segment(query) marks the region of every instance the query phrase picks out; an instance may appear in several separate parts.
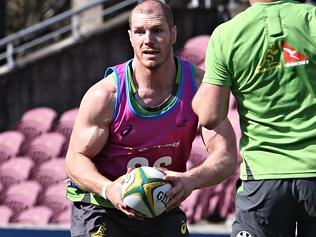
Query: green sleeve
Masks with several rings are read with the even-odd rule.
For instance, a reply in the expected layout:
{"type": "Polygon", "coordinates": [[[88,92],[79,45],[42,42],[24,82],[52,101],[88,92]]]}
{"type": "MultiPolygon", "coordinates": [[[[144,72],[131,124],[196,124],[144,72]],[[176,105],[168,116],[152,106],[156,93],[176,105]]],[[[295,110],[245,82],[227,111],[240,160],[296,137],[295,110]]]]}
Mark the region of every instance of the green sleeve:
{"type": "Polygon", "coordinates": [[[207,49],[206,53],[205,66],[205,72],[203,80],[203,82],[222,86],[231,86],[231,77],[229,71],[225,62],[225,56],[223,53],[223,47],[220,36],[220,27],[216,28],[211,36],[207,49]]]}

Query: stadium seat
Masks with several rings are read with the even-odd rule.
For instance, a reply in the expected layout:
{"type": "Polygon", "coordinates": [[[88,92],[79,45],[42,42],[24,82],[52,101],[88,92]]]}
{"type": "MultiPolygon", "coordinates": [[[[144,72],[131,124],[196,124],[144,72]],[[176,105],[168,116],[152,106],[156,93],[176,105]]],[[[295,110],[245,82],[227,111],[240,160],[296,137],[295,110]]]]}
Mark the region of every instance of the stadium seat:
{"type": "Polygon", "coordinates": [[[57,115],[56,111],[54,109],[47,107],[36,107],[38,108],[34,108],[27,111],[23,114],[21,120],[22,122],[29,121],[34,121],[38,122],[41,126],[41,128],[44,132],[48,132],[52,127],[55,119],[57,115]]]}
{"type": "Polygon", "coordinates": [[[65,136],[66,140],[63,146],[63,148],[61,154],[63,156],[65,156],[67,151],[71,134],[74,124],[75,120],[79,110],[79,108],[74,108],[64,112],[60,117],[60,118],[54,129],[54,131],[58,132],[65,136]]]}
{"type": "Polygon", "coordinates": [[[187,169],[190,169],[199,165],[208,157],[208,153],[202,140],[201,135],[197,135],[194,140],[193,142],[191,151],[189,159],[187,163],[187,169]]]}
{"type": "Polygon", "coordinates": [[[5,190],[3,185],[0,181],[0,203],[2,203],[3,197],[5,194],[5,190]]]}
{"type": "Polygon", "coordinates": [[[68,207],[68,208],[61,212],[57,215],[54,217],[53,218],[51,222],[52,223],[60,225],[69,225],[71,221],[71,207],[68,207]]]}
{"type": "Polygon", "coordinates": [[[52,129],[54,122],[55,119],[57,115],[56,111],[51,108],[47,107],[37,107],[39,108],[34,108],[27,111],[23,114],[21,119],[14,127],[13,125],[13,129],[19,131],[24,134],[26,138],[22,148],[22,153],[23,155],[28,146],[31,141],[36,137],[44,133],[48,132],[52,129]]]}
{"type": "Polygon", "coordinates": [[[59,120],[54,130],[62,134],[68,139],[69,139],[71,134],[74,123],[79,110],[78,108],[74,108],[66,111],[61,115],[59,120]]]}
{"type": "Polygon", "coordinates": [[[5,187],[6,188],[13,185],[14,184],[28,179],[32,169],[34,165],[34,162],[28,157],[14,157],[3,163],[0,167],[0,181],[5,187]]]}
{"type": "Polygon", "coordinates": [[[188,61],[190,61],[199,67],[204,70],[205,68],[205,64],[204,64],[207,47],[209,40],[210,36],[208,35],[198,35],[187,40],[181,50],[177,52],[177,55],[182,58],[188,61]]]}
{"type": "Polygon", "coordinates": [[[64,182],[59,182],[59,183],[48,186],[44,193],[40,196],[39,203],[40,205],[48,207],[54,212],[54,216],[56,216],[71,206],[71,202],[70,201],[66,199],[65,195],[66,189],[67,184],[64,182]]]}
{"type": "Polygon", "coordinates": [[[65,170],[65,166],[64,161],[65,163],[64,157],[59,157],[61,158],[53,158],[49,160],[44,162],[35,169],[31,176],[31,179],[35,180],[42,185],[43,189],[53,184],[55,184],[62,181],[67,178],[67,176],[65,170]]]}
{"type": "Polygon", "coordinates": [[[56,132],[48,132],[50,133],[45,133],[35,138],[30,144],[26,152],[26,155],[33,159],[34,161],[37,165],[54,157],[58,157],[61,153],[63,145],[65,141],[65,140],[64,136],[56,132]]]}
{"type": "Polygon", "coordinates": [[[36,207],[31,207],[25,210],[24,210],[14,218],[13,223],[32,225],[45,225],[49,224],[51,218],[53,214],[53,212],[50,208],[42,206],[34,206],[36,207]]]}
{"type": "Polygon", "coordinates": [[[184,60],[189,61],[199,67],[203,69],[204,67],[204,58],[203,51],[199,49],[191,48],[182,48],[175,54],[184,60]]]}
{"type": "Polygon", "coordinates": [[[18,213],[25,209],[26,209],[33,206],[37,201],[38,196],[41,190],[41,188],[40,184],[35,181],[26,180],[28,181],[23,181],[13,185],[9,187],[5,195],[3,202],[3,204],[11,208],[14,212],[14,213],[18,213]]]}
{"type": "Polygon", "coordinates": [[[17,131],[7,131],[0,133],[0,164],[5,161],[9,159],[14,156],[18,155],[20,153],[20,149],[22,144],[24,140],[24,135],[21,133],[17,131]]]}
{"type": "Polygon", "coordinates": [[[59,119],[59,123],[69,122],[74,123],[77,115],[79,111],[79,107],[78,109],[77,107],[72,109],[67,110],[61,114],[60,118],[59,119]]]}
{"type": "Polygon", "coordinates": [[[184,45],[185,48],[197,48],[203,51],[204,57],[206,52],[206,51],[210,37],[210,35],[197,35],[199,36],[195,36],[187,40],[184,45]]]}
{"type": "Polygon", "coordinates": [[[10,223],[11,219],[13,216],[13,212],[10,208],[6,206],[0,205],[0,225],[6,225],[10,223]]]}

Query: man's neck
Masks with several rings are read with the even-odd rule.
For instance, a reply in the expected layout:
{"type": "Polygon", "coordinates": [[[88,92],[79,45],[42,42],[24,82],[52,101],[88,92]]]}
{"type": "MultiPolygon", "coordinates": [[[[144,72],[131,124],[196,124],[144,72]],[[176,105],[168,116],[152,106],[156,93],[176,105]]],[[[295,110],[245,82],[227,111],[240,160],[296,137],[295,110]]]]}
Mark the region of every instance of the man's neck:
{"type": "Polygon", "coordinates": [[[133,78],[134,82],[137,87],[145,87],[155,89],[159,89],[167,87],[172,84],[176,76],[176,67],[175,62],[173,56],[172,59],[171,59],[167,61],[162,65],[156,68],[151,69],[147,68],[146,68],[138,62],[134,60],[132,65],[133,69],[133,78]]]}
{"type": "Polygon", "coordinates": [[[160,104],[168,98],[172,93],[174,82],[176,78],[176,67],[175,62],[173,57],[172,60],[169,60],[158,68],[152,69],[144,68],[143,65],[137,64],[140,63],[134,60],[132,65],[133,69],[133,81],[135,86],[136,92],[141,100],[148,106],[155,106],[158,104],[160,104]]]}
{"type": "Polygon", "coordinates": [[[265,3],[274,2],[278,0],[249,0],[250,4],[250,5],[254,5],[256,3],[265,3]]]}

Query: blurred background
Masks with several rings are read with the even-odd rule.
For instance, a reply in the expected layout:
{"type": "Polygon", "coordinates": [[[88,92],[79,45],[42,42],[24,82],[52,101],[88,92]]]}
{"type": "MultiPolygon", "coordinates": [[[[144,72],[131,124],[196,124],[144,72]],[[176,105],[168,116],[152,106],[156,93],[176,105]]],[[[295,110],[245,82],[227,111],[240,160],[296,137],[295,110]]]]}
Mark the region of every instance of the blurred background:
{"type": "MultiPolygon", "coordinates": [[[[133,0],[118,1],[114,0],[0,0],[0,180],[0,237],[31,236],[70,236],[68,231],[70,220],[70,204],[65,198],[65,182],[64,159],[73,125],[81,98],[88,88],[103,77],[104,71],[107,67],[123,62],[133,56],[128,37],[128,15],[137,1],[133,0]]],[[[173,10],[178,31],[178,39],[174,49],[177,55],[194,63],[204,69],[205,50],[210,36],[215,27],[233,17],[249,6],[246,0],[178,0],[165,1],[173,10]]],[[[238,171],[235,175],[225,182],[214,187],[195,191],[183,204],[193,237],[204,236],[229,236],[230,226],[234,213],[234,201],[238,179],[238,171]]],[[[197,135],[188,164],[188,168],[198,165],[206,154],[201,138],[197,135]]],[[[239,122],[235,103],[232,97],[229,115],[238,139],[239,134],[239,122]]]]}

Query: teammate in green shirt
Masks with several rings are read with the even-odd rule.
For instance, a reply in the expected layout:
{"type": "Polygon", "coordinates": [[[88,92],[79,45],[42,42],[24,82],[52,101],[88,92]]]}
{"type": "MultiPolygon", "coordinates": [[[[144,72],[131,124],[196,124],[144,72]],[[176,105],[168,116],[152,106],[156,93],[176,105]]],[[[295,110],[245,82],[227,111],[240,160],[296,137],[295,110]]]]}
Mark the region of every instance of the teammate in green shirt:
{"type": "Polygon", "coordinates": [[[242,185],[238,191],[236,203],[236,216],[232,236],[256,236],[260,237],[271,236],[294,236],[297,223],[298,236],[315,236],[316,232],[316,10],[314,6],[292,1],[250,0],[251,6],[231,20],[219,26],[212,34],[206,54],[206,72],[201,86],[193,101],[193,107],[199,118],[200,124],[210,129],[214,127],[225,118],[227,114],[230,90],[235,97],[238,103],[242,136],[240,142],[242,159],[241,172],[242,185]]]}

